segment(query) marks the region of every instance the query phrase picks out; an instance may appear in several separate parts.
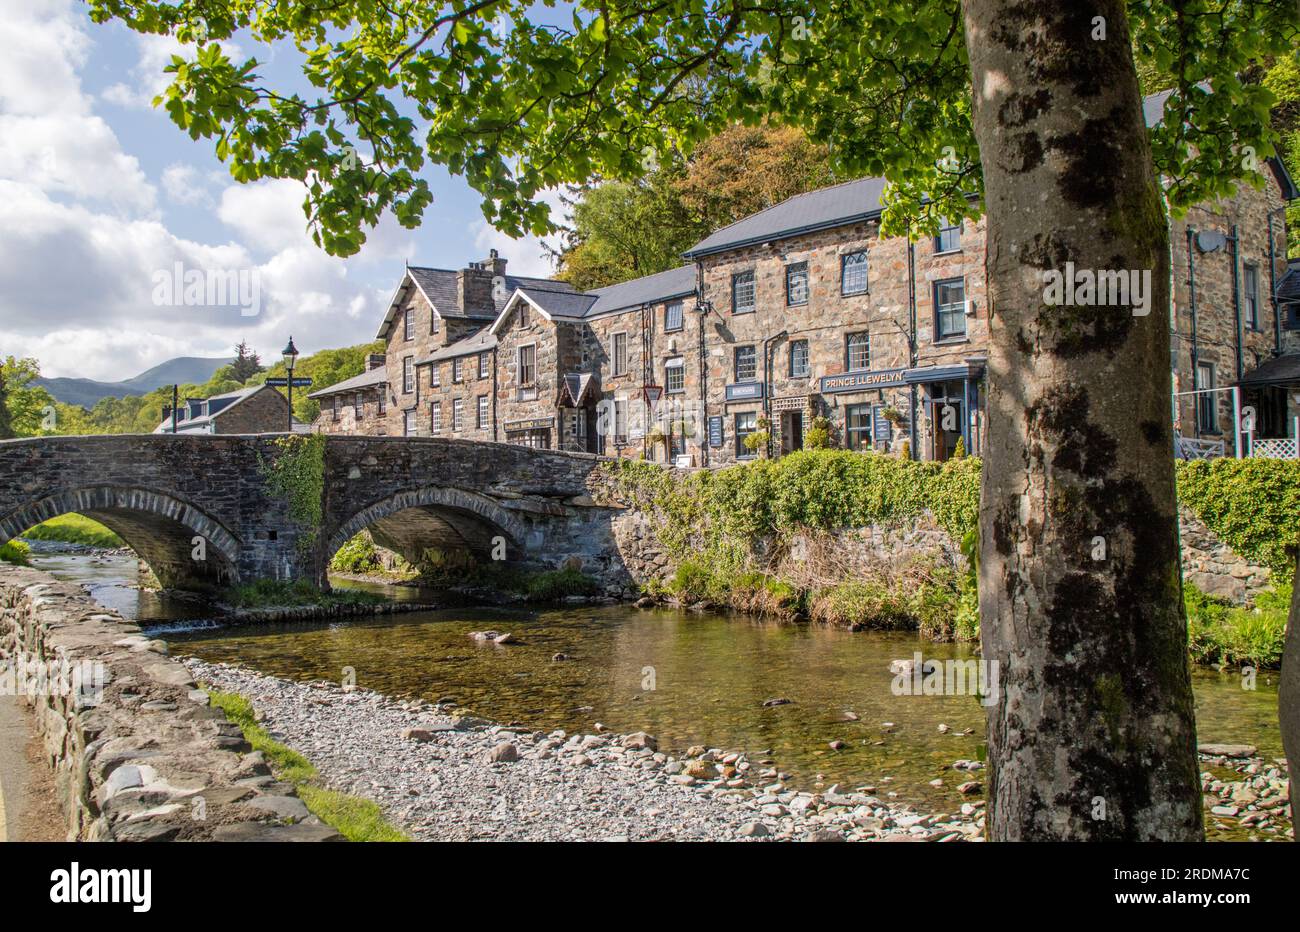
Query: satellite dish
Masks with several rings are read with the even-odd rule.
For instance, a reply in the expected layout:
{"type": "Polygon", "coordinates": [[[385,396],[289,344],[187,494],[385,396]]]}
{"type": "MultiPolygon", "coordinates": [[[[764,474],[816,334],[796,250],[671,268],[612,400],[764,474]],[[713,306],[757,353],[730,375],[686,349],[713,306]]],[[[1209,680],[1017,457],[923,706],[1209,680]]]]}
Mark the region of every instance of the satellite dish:
{"type": "Polygon", "coordinates": [[[1196,233],[1196,246],[1203,253],[1211,253],[1223,250],[1227,243],[1227,238],[1223,233],[1213,230],[1204,230],[1196,233]]]}

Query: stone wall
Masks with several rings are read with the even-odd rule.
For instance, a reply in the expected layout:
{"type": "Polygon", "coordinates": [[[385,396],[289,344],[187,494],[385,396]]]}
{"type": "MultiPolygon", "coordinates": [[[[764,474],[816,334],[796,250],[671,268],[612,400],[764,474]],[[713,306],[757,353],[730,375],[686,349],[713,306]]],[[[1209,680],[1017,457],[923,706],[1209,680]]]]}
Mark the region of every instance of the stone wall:
{"type": "Polygon", "coordinates": [[[291,786],[276,782],[261,754],[253,752],[236,725],[210,703],[183,665],[167,657],[165,643],[148,638],[139,627],[98,606],[78,587],[31,569],[0,566],[0,676],[12,681],[20,660],[33,675],[37,665],[81,672],[80,689],[43,688],[22,691],[33,710],[47,761],[54,771],[69,840],[155,841],[342,840],[336,831],[309,814],[291,786]]]}
{"type": "Polygon", "coordinates": [[[1179,527],[1184,579],[1206,593],[1239,604],[1249,601],[1271,585],[1271,571],[1266,567],[1252,564],[1218,539],[1208,527],[1187,508],[1179,508],[1179,527]]]}
{"type": "MultiPolygon", "coordinates": [[[[965,572],[966,562],[959,545],[927,513],[915,521],[896,525],[807,532],[783,543],[761,539],[752,547],[756,565],[780,579],[799,587],[811,589],[832,585],[846,578],[874,578],[888,583],[918,560],[965,572]]],[[[1188,509],[1180,508],[1179,528],[1184,578],[1206,593],[1243,605],[1272,585],[1270,569],[1250,563],[1222,541],[1188,509]]],[[[612,536],[622,566],[637,585],[670,576],[677,565],[658,540],[658,518],[651,512],[630,508],[615,513],[612,522],[612,536]]],[[[595,493],[604,500],[614,500],[618,495],[611,484],[595,493]]]]}

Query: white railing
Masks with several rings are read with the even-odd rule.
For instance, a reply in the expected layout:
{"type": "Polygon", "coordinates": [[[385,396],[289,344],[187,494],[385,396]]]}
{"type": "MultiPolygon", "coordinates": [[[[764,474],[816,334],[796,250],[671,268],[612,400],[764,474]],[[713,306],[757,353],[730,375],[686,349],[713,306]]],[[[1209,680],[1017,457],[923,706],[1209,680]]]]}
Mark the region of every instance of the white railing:
{"type": "Polygon", "coordinates": [[[1180,436],[1176,436],[1175,453],[1176,458],[1184,460],[1206,459],[1225,456],[1225,442],[1221,439],[1203,439],[1180,436]]]}
{"type": "Polygon", "coordinates": [[[1300,446],[1295,438],[1280,438],[1276,439],[1253,439],[1250,445],[1250,455],[1254,457],[1289,459],[1295,459],[1300,458],[1300,446]]]}

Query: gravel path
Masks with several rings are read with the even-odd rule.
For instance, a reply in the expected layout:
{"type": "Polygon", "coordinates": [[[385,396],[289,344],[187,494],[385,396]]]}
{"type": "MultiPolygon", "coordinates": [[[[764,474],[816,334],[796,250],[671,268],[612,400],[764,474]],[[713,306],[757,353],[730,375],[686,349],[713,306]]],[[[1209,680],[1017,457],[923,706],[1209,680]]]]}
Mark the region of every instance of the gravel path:
{"type": "Polygon", "coordinates": [[[391,820],[420,840],[936,840],[978,839],[982,832],[982,803],[965,804],[965,817],[920,813],[907,806],[871,795],[871,788],[832,788],[817,794],[788,791],[773,769],[733,752],[695,747],[680,759],[657,751],[652,735],[541,733],[443,714],[428,702],[394,700],[370,691],[320,683],[295,683],[230,665],[210,664],[190,658],[183,661],[199,681],[247,696],[271,735],[309,758],[331,787],[379,802],[391,820]]]}

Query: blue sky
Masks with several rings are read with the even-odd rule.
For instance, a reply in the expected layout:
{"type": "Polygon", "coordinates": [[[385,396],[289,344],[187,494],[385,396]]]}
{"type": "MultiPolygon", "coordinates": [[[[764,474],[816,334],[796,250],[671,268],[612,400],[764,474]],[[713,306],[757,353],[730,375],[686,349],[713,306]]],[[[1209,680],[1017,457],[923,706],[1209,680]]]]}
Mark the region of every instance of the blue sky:
{"type": "MultiPolygon", "coordinates": [[[[170,38],[138,36],[119,24],[95,25],[77,0],[0,0],[0,355],[35,356],[45,375],[120,380],[176,355],[225,356],[243,338],[266,358],[275,356],[290,334],[303,352],[370,340],[407,262],[456,268],[496,247],[518,274],[546,275],[552,270],[536,239],[512,241],[484,223],[475,191],[436,167],[426,170],[435,199],[420,230],[408,231],[386,220],[358,255],[343,261],[327,256],[310,242],[301,208],[302,192],[297,182],[272,181],[239,186],[215,158],[210,141],[193,142],[149,103],[167,82],[161,71],[173,53],[190,54],[170,38]],[[259,287],[256,315],[235,307],[157,303],[158,275],[171,275],[178,262],[184,270],[254,273],[259,287]]],[[[280,85],[293,76],[292,49],[271,58],[264,73],[280,85]]]]}

